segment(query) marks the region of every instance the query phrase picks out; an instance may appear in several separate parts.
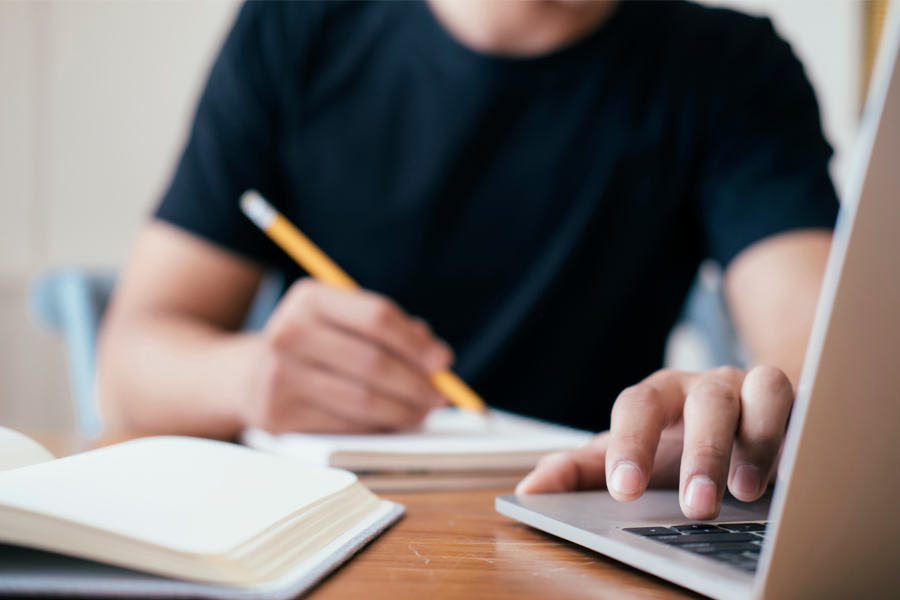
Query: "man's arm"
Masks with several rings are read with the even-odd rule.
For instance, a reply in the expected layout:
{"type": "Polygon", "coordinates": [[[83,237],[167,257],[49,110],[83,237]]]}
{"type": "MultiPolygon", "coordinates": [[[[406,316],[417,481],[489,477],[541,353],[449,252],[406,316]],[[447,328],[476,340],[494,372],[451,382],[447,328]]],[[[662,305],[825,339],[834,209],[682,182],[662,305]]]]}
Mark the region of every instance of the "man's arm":
{"type": "Polygon", "coordinates": [[[767,238],[748,248],[734,259],[725,274],[724,290],[732,318],[756,365],[771,365],[780,368],[797,388],[831,243],[831,232],[814,230],[787,233],[767,238]]]}
{"type": "Polygon", "coordinates": [[[599,434],[586,448],[548,456],[517,487],[519,493],[553,492],[606,487],[617,500],[630,501],[640,497],[648,486],[679,486],[682,511],[691,519],[708,519],[718,514],[726,485],[739,500],[752,501],[763,493],[777,462],[794,396],[793,387],[798,381],[830,246],[831,233],[821,231],[797,231],[773,236],[748,247],[733,260],[725,275],[725,292],[733,318],[757,365],[748,372],[724,367],[697,374],[662,370],[622,393],[614,404],[610,431],[599,434]]]}
{"type": "Polygon", "coordinates": [[[427,380],[429,372],[449,366],[452,352],[419,320],[410,317],[388,299],[370,292],[343,292],[308,279],[296,283],[286,294],[262,332],[238,332],[263,274],[261,267],[162,221],[153,221],[140,233],[129,261],[118,284],[102,328],[99,349],[99,393],[104,416],[111,428],[228,438],[250,424],[276,431],[367,431],[393,429],[420,421],[429,409],[445,402],[427,380]]]}

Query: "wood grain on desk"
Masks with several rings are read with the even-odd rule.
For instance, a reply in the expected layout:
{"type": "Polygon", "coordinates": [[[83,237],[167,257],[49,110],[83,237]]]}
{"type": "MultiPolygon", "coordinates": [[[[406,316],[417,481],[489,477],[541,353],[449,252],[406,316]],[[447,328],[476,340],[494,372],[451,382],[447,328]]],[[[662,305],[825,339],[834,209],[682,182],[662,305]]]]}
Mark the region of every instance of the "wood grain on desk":
{"type": "MultiPolygon", "coordinates": [[[[406,516],[318,586],[307,598],[314,600],[357,598],[395,600],[426,598],[494,598],[537,599],[594,598],[617,599],[642,598],[665,599],[700,598],[695,594],[571,543],[538,531],[499,514],[494,509],[494,497],[512,491],[500,489],[482,491],[381,493],[382,497],[404,504],[407,509],[406,516]]],[[[79,443],[63,436],[32,435],[58,455],[68,454],[67,448],[79,448],[79,443]]],[[[119,435],[101,440],[95,445],[104,445],[138,436],[119,435]]]]}

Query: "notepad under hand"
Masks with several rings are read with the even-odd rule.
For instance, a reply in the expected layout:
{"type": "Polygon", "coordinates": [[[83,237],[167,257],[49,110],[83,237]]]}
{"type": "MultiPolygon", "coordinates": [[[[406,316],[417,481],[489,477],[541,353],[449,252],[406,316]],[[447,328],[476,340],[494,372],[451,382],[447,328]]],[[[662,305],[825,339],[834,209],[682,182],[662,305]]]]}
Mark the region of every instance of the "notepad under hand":
{"type": "Polygon", "coordinates": [[[180,437],[155,437],[136,440],[61,459],[34,464],[34,453],[22,452],[24,466],[0,472],[0,545],[0,594],[93,594],[129,596],[187,595],[226,598],[292,598],[334,568],[402,513],[401,506],[378,499],[348,471],[310,466],[227,443],[180,437]],[[14,546],[52,552],[18,551],[14,546]],[[10,563],[21,563],[21,568],[9,569],[10,563]]]}
{"type": "Polygon", "coordinates": [[[594,434],[491,409],[488,422],[480,415],[451,408],[433,411],[420,428],[400,433],[372,435],[271,434],[258,429],[247,429],[241,437],[246,445],[262,450],[316,465],[338,467],[354,471],[366,485],[375,490],[409,490],[508,487],[516,483],[535,466],[539,459],[550,452],[576,448],[586,444],[594,434]]]}

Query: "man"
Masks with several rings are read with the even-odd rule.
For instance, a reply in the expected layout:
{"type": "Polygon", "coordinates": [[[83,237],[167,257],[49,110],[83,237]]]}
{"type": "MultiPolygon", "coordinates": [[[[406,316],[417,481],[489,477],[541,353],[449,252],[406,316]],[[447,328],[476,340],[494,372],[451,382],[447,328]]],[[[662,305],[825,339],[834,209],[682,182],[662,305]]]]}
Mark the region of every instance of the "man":
{"type": "Polygon", "coordinates": [[[431,0],[427,3],[252,3],[245,6],[210,76],[184,156],[154,220],[140,235],[109,312],[101,345],[100,398],[112,426],[227,438],[249,424],[277,431],[373,431],[408,427],[444,401],[428,381],[428,373],[452,364],[493,406],[603,432],[584,450],[547,458],[520,486],[521,493],[604,486],[619,500],[637,499],[648,485],[680,485],[684,515],[698,520],[715,516],[727,484],[742,501],[759,498],[776,466],[828,250],[837,203],[826,169],[830,150],[821,133],[817,105],[799,63],[766,21],[685,3],[481,2],[431,0]],[[702,257],[711,255],[725,265],[728,305],[758,367],[750,371],[719,369],[700,374],[659,371],[664,343],[702,257]],[[368,290],[349,294],[304,278],[293,283],[261,333],[237,332],[266,266],[281,268],[292,282],[303,274],[239,213],[238,197],[247,188],[257,188],[368,290]]]}

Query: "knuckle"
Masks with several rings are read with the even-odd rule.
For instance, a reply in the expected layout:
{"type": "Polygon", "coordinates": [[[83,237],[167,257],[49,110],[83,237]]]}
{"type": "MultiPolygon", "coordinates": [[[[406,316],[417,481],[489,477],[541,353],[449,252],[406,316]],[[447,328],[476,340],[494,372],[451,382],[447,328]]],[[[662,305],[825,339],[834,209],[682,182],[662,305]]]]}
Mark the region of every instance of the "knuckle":
{"type": "Polygon", "coordinates": [[[689,461],[695,463],[719,465],[726,465],[730,457],[732,449],[730,445],[717,444],[711,441],[699,441],[692,444],[690,448],[685,450],[685,454],[689,461]]]}
{"type": "Polygon", "coordinates": [[[774,396],[793,392],[792,384],[783,371],[775,367],[765,365],[754,368],[747,376],[745,383],[748,388],[749,395],[760,394],[767,396],[774,396]]]}
{"type": "Polygon", "coordinates": [[[626,450],[631,454],[638,453],[642,454],[647,450],[646,445],[648,436],[643,431],[639,432],[633,431],[618,431],[614,433],[613,446],[615,450],[621,451],[626,450]]]}
{"type": "MultiPolygon", "coordinates": [[[[295,335],[297,329],[302,329],[311,321],[310,317],[316,312],[315,301],[311,294],[300,288],[302,282],[296,282],[278,305],[272,316],[267,322],[263,332],[271,339],[279,343],[290,340],[291,336],[295,335]],[[287,336],[288,340],[284,340],[282,336],[287,336]]],[[[276,344],[279,349],[281,346],[276,344]]]]}
{"type": "Polygon", "coordinates": [[[734,388],[719,381],[711,380],[706,380],[701,382],[692,390],[691,394],[702,401],[706,404],[713,404],[720,405],[727,408],[739,406],[739,397],[734,388]]]}
{"type": "Polygon", "coordinates": [[[314,309],[316,305],[316,299],[320,287],[319,283],[309,277],[304,277],[294,283],[289,291],[289,296],[292,306],[297,310],[304,312],[308,312],[314,309]]]}
{"type": "Polygon", "coordinates": [[[618,408],[620,412],[623,406],[645,405],[654,406],[658,405],[662,399],[659,392],[654,386],[644,383],[640,383],[627,388],[620,393],[613,406],[613,412],[618,408]]]}
{"type": "Polygon", "coordinates": [[[610,430],[616,432],[616,439],[620,442],[630,433],[623,424],[631,422],[636,415],[640,415],[642,420],[647,423],[656,423],[661,419],[665,419],[668,412],[665,408],[662,396],[654,386],[644,383],[640,383],[623,390],[613,405],[610,417],[610,430]]]}
{"type": "Polygon", "coordinates": [[[432,336],[432,332],[430,326],[422,319],[418,317],[411,318],[411,327],[413,332],[419,336],[425,338],[432,336]]]}
{"type": "Polygon", "coordinates": [[[743,370],[732,366],[725,365],[714,368],[708,373],[713,377],[731,382],[743,380],[745,374],[743,370]]]}
{"type": "Polygon", "coordinates": [[[296,293],[308,294],[319,288],[319,283],[313,277],[301,277],[292,284],[291,289],[296,293]]]}
{"type": "Polygon", "coordinates": [[[372,349],[367,349],[361,353],[360,363],[362,371],[365,376],[370,379],[376,379],[386,374],[389,369],[388,365],[389,359],[383,351],[372,349]]]}
{"type": "Polygon", "coordinates": [[[391,302],[385,298],[375,297],[372,302],[369,310],[367,326],[374,332],[380,332],[386,330],[390,324],[394,313],[394,309],[391,302]]]}
{"type": "Polygon", "coordinates": [[[282,325],[267,331],[265,337],[267,348],[277,354],[281,354],[287,352],[293,344],[296,335],[293,328],[282,325]]]}

